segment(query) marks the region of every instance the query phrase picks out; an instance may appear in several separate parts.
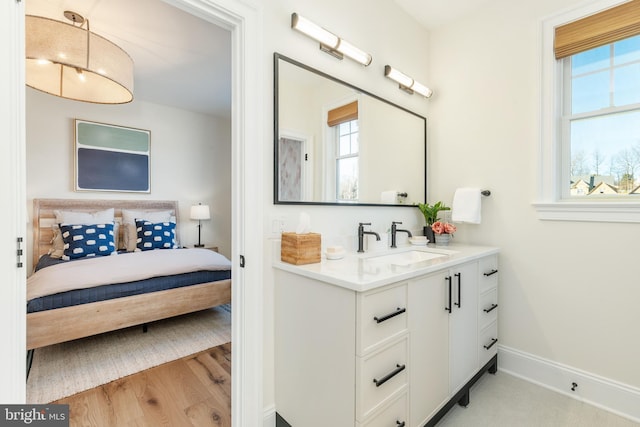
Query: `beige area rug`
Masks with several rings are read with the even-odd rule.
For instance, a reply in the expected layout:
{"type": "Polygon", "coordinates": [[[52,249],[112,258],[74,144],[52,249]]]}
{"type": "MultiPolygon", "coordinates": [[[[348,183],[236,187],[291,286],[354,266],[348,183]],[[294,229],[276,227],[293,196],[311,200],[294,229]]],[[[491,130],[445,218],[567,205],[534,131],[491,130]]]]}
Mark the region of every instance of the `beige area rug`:
{"type": "Polygon", "coordinates": [[[137,372],[211,348],[231,341],[231,309],[229,304],[169,319],[148,323],[148,333],[142,333],[142,326],[134,327],[46,347],[35,350],[32,365],[27,382],[27,403],[43,404],[87,390],[137,372]]]}

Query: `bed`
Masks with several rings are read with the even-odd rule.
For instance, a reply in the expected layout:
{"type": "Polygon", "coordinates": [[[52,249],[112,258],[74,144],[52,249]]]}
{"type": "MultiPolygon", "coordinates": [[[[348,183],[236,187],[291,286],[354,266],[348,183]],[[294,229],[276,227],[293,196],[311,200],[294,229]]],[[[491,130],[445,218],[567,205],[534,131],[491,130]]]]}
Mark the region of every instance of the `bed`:
{"type": "MultiPolygon", "coordinates": [[[[150,216],[171,213],[171,222],[178,222],[178,205],[176,201],[52,199],[35,199],[33,210],[33,265],[41,268],[27,279],[27,346],[28,350],[180,315],[230,303],[231,299],[231,272],[229,260],[211,250],[177,248],[130,252],[124,250],[130,243],[135,229],[125,221],[127,216],[143,211],[150,216]],[[108,230],[115,235],[117,255],[109,256],[81,257],[77,259],[51,259],[50,253],[55,253],[58,213],[86,215],[113,209],[114,227],[108,230]],[[71,282],[80,282],[81,270],[97,272],[108,270],[109,274],[99,273],[93,275],[108,283],[98,284],[98,279],[89,286],[98,290],[90,295],[82,294],[83,288],[71,282]],[[134,265],[158,265],[157,270],[147,278],[134,277],[134,265]],[[169,259],[182,258],[190,260],[190,267],[180,266],[180,270],[171,270],[169,259]],[[203,266],[212,259],[216,262],[216,266],[203,266]],[[71,268],[71,274],[61,272],[66,268],[71,268]],[[124,268],[115,262],[124,262],[124,268]],[[155,258],[161,258],[159,266],[155,258]],[[52,291],[54,295],[42,295],[52,291]],[[194,271],[184,271],[191,267],[194,271]],[[60,306],[56,301],[63,301],[60,306]]],[[[158,225],[147,221],[145,225],[158,225]]],[[[60,226],[60,233],[67,228],[60,226]]]]}

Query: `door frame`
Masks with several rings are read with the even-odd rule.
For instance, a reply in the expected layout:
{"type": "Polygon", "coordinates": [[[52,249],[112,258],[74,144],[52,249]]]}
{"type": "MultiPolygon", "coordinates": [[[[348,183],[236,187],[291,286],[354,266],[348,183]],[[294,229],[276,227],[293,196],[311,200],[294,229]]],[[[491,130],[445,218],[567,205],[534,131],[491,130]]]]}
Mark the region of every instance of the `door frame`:
{"type": "Polygon", "coordinates": [[[313,176],[314,150],[313,137],[309,135],[299,132],[285,129],[280,132],[278,140],[279,144],[283,138],[296,141],[300,143],[302,147],[301,170],[301,201],[313,201],[313,176]],[[312,159],[309,160],[309,155],[312,159]]]}
{"type": "MultiPolygon", "coordinates": [[[[254,218],[261,218],[263,208],[261,188],[263,165],[262,134],[261,127],[249,125],[264,122],[261,109],[263,92],[262,77],[262,11],[257,0],[162,0],[231,31],[232,71],[232,238],[231,260],[234,276],[232,283],[232,426],[253,427],[263,425],[263,297],[262,282],[263,242],[246,236],[263,236],[262,223],[254,218]],[[244,266],[240,266],[241,256],[244,266]]],[[[3,386],[0,390],[0,403],[24,403],[26,398],[25,377],[26,319],[25,305],[26,295],[25,285],[27,272],[16,264],[16,238],[26,236],[27,211],[26,206],[26,171],[24,38],[24,3],[20,0],[0,3],[0,46],[6,60],[0,70],[0,87],[4,95],[0,108],[0,134],[5,142],[0,149],[0,193],[8,207],[0,211],[5,229],[4,243],[0,247],[0,271],[4,285],[0,287],[0,320],[4,339],[0,375],[3,379],[3,386]]]]}

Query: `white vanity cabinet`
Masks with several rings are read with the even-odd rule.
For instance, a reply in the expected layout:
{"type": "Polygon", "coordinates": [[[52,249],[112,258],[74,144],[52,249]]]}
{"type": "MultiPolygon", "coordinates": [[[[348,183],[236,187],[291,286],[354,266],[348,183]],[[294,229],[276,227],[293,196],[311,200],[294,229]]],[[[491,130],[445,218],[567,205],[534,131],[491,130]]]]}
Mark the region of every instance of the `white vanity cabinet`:
{"type": "Polygon", "coordinates": [[[275,340],[275,376],[277,409],[290,425],[310,427],[369,425],[388,410],[403,419],[408,416],[406,393],[408,373],[407,284],[400,283],[363,293],[359,293],[279,270],[276,275],[275,312],[276,335],[275,340]]]}
{"type": "Polygon", "coordinates": [[[355,402],[354,383],[356,374],[355,357],[356,332],[355,327],[356,305],[356,293],[352,291],[283,271],[276,271],[274,311],[275,335],[274,339],[275,351],[275,397],[278,413],[292,426],[354,426],[355,414],[355,402]]]}
{"type": "Polygon", "coordinates": [[[435,414],[449,398],[449,314],[448,310],[450,293],[447,279],[449,275],[448,270],[414,279],[409,282],[409,315],[411,346],[410,354],[411,370],[410,378],[411,426],[421,426],[435,414]]]}
{"type": "MultiPolygon", "coordinates": [[[[497,336],[497,310],[491,307],[497,303],[497,273],[497,254],[476,256],[449,263],[439,268],[422,269],[370,288],[360,289],[308,271],[321,266],[298,269],[285,265],[275,269],[275,399],[279,422],[276,426],[311,427],[341,426],[370,427],[417,427],[434,424],[457,402],[468,403],[468,389],[491,361],[495,370],[496,345],[490,345],[497,336]]],[[[338,264],[332,264],[326,269],[333,272],[338,264]]],[[[394,268],[394,272],[407,270],[394,268]]]]}
{"type": "Polygon", "coordinates": [[[453,395],[464,386],[469,379],[477,372],[478,366],[477,336],[478,320],[478,261],[457,266],[449,271],[447,287],[451,286],[450,294],[451,298],[448,309],[449,313],[450,359],[450,374],[449,393],[453,395]]]}
{"type": "Polygon", "coordinates": [[[498,260],[497,255],[493,255],[484,258],[479,261],[479,294],[478,317],[478,356],[480,366],[483,366],[491,360],[497,353],[498,329],[497,323],[498,313],[498,260]]]}

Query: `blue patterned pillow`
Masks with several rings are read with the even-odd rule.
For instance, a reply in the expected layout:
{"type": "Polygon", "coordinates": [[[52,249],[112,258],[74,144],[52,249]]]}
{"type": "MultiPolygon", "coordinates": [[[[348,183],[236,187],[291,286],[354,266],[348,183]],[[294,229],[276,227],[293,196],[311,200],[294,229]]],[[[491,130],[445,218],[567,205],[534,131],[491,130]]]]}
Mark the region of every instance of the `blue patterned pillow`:
{"type": "Polygon", "coordinates": [[[108,223],[104,224],[84,225],[63,224],[59,224],[60,230],[64,244],[63,260],[69,260],[87,257],[103,256],[115,254],[116,252],[114,233],[114,223],[108,223]]]}
{"type": "Polygon", "coordinates": [[[157,249],[172,249],[177,248],[175,229],[176,225],[175,222],[168,222],[154,223],[144,220],[136,219],[136,228],[137,234],[136,251],[143,251],[157,249]]]}

